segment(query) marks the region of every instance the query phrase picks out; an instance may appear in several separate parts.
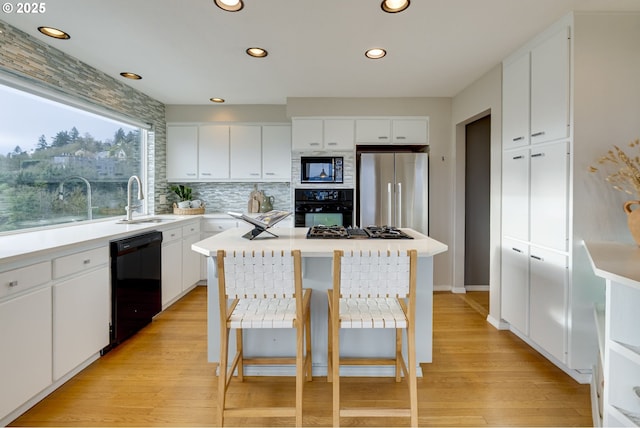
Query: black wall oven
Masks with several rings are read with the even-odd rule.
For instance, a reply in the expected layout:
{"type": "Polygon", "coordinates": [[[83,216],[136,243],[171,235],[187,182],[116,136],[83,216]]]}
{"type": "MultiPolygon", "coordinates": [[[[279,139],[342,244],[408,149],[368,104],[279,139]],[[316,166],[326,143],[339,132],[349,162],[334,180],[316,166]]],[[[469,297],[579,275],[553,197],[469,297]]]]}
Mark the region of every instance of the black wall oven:
{"type": "Polygon", "coordinates": [[[353,226],[353,208],[354,204],[353,195],[353,189],[295,189],[294,213],[295,227],[309,227],[317,225],[334,226],[353,226]]]}

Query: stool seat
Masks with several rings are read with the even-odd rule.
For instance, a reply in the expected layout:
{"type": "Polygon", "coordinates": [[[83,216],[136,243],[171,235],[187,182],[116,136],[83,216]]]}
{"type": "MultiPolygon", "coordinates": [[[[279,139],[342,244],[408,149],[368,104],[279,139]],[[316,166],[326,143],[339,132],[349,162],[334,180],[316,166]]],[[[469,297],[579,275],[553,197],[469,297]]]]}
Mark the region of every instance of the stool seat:
{"type": "Polygon", "coordinates": [[[353,298],[349,299],[341,298],[340,303],[339,323],[341,328],[349,329],[356,328],[406,328],[408,323],[404,311],[396,298],[353,298]]]}

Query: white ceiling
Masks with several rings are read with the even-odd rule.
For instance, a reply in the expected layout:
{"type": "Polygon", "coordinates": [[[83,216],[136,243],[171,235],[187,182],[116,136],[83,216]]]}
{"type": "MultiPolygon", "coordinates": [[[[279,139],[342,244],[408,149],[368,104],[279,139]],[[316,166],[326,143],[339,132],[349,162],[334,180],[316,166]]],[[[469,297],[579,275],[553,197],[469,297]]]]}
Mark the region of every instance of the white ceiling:
{"type": "Polygon", "coordinates": [[[210,97],[222,97],[230,104],[285,104],[288,97],[451,97],[488,71],[523,43],[570,11],[640,11],[640,0],[413,0],[406,11],[396,14],[382,13],[379,0],[245,0],[244,10],[234,13],[224,12],[208,0],[48,0],[44,14],[2,13],[0,19],[167,104],[210,104],[210,97]],[[70,33],[71,40],[54,40],[40,34],[36,28],[43,25],[55,27],[70,33]],[[389,53],[381,60],[367,60],[363,52],[370,47],[384,47],[389,53]],[[259,46],[269,50],[267,58],[257,59],[246,56],[245,48],[259,46]],[[123,70],[143,75],[141,81],[129,81],[118,76],[123,70]]]}

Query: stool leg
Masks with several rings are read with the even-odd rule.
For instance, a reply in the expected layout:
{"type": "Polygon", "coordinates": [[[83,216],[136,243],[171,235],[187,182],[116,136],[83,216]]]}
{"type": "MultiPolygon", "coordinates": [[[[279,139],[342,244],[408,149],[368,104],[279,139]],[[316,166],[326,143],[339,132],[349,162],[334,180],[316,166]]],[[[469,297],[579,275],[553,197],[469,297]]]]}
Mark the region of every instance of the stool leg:
{"type": "Polygon", "coordinates": [[[244,380],[243,375],[244,375],[243,352],[243,330],[239,327],[236,331],[236,350],[238,357],[237,372],[238,380],[243,383],[244,380]]]}
{"type": "Polygon", "coordinates": [[[312,353],[311,330],[311,317],[309,308],[307,308],[305,326],[306,351],[306,358],[308,358],[306,377],[307,375],[307,381],[312,381],[312,353]]]}
{"type": "Polygon", "coordinates": [[[220,346],[220,355],[218,379],[218,426],[224,426],[224,416],[226,392],[228,351],[229,337],[228,338],[229,328],[221,328],[221,334],[222,334],[220,346]]]}
{"type": "Polygon", "coordinates": [[[296,397],[296,409],[295,413],[296,423],[297,428],[302,426],[302,416],[303,394],[305,361],[304,354],[304,334],[305,328],[301,320],[296,322],[296,397]]]}
{"type": "Polygon", "coordinates": [[[407,333],[408,361],[409,361],[408,366],[409,375],[407,380],[409,384],[410,406],[410,420],[411,426],[416,427],[418,426],[418,409],[417,386],[417,378],[416,374],[417,368],[416,352],[415,333],[413,324],[410,324],[407,329],[407,333]]]}
{"type": "Polygon", "coordinates": [[[395,361],[395,368],[396,382],[401,382],[402,367],[400,359],[403,358],[402,353],[402,342],[403,330],[398,328],[396,331],[396,338],[395,361]]]}
{"type": "Polygon", "coordinates": [[[333,427],[340,427],[340,376],[339,371],[340,367],[339,354],[340,356],[339,329],[337,325],[333,325],[330,342],[328,342],[333,344],[332,351],[332,377],[333,387],[332,391],[333,401],[332,405],[333,411],[333,427]]]}

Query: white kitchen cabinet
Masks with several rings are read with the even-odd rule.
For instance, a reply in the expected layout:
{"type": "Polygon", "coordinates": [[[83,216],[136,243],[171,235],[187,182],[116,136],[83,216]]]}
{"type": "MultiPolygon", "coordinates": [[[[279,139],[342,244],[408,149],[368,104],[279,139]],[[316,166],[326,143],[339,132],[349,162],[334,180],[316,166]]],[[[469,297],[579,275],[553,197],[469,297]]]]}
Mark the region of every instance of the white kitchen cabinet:
{"type": "Polygon", "coordinates": [[[569,81],[570,77],[569,34],[569,28],[565,27],[551,36],[531,50],[531,142],[535,143],[558,140],[569,136],[569,81]]]}
{"type": "Polygon", "coordinates": [[[339,151],[346,151],[353,150],[354,146],[354,137],[355,129],[354,120],[349,118],[294,118],[292,121],[292,144],[294,150],[303,151],[316,150],[339,151]]]}
{"type": "Polygon", "coordinates": [[[502,283],[501,304],[503,309],[502,314],[502,318],[507,321],[524,335],[529,335],[529,246],[522,242],[504,238],[502,244],[502,283]]]}
{"type": "Polygon", "coordinates": [[[532,244],[543,246],[563,251],[568,250],[568,214],[569,162],[568,143],[564,142],[532,147],[530,157],[531,161],[530,198],[530,240],[532,244]]]}
{"type": "Polygon", "coordinates": [[[182,231],[182,284],[181,291],[187,291],[202,279],[201,271],[201,265],[203,257],[199,254],[191,250],[191,245],[201,240],[200,233],[200,222],[195,222],[189,225],[183,226],[182,231]]]}
{"type": "Polygon", "coordinates": [[[111,299],[110,292],[109,251],[107,245],[56,258],[52,262],[54,279],[53,290],[53,379],[58,380],[109,344],[109,327],[111,311],[110,303],[111,299]]]}
{"type": "Polygon", "coordinates": [[[262,127],[262,178],[266,181],[276,181],[291,182],[291,126],[287,125],[266,125],[262,127]]]}
{"type": "Polygon", "coordinates": [[[53,376],[54,380],[58,380],[105,347],[109,344],[110,300],[109,270],[106,264],[102,267],[64,281],[55,283],[53,287],[53,376]]]}
{"type": "Polygon", "coordinates": [[[166,165],[168,181],[193,180],[198,179],[198,127],[194,125],[167,125],[167,137],[166,152],[167,158],[166,165]]]}
{"type": "Polygon", "coordinates": [[[568,331],[567,318],[568,268],[567,255],[532,246],[530,250],[530,289],[529,294],[530,304],[529,335],[532,340],[560,361],[566,364],[567,360],[567,335],[568,331]]]}
{"type": "Polygon", "coordinates": [[[356,143],[361,144],[391,144],[391,119],[357,119],[355,124],[356,128],[356,143]]]}
{"type": "Polygon", "coordinates": [[[261,127],[253,125],[235,125],[230,127],[230,178],[241,180],[259,180],[263,177],[261,169],[262,163],[261,136],[261,127]]]}
{"type": "Polygon", "coordinates": [[[519,56],[511,62],[504,64],[503,73],[503,148],[506,149],[517,147],[529,144],[530,129],[529,131],[530,111],[530,54],[528,52],[519,56]]]}
{"type": "Polygon", "coordinates": [[[529,237],[529,182],[530,150],[527,148],[523,149],[504,151],[502,164],[503,172],[502,195],[502,233],[504,237],[528,241],[529,237]]]}
{"type": "Polygon", "coordinates": [[[182,291],[182,255],[183,251],[182,242],[182,227],[178,227],[163,231],[163,237],[161,263],[162,263],[161,271],[162,287],[162,305],[163,311],[168,306],[175,301],[182,291]]]}
{"type": "Polygon", "coordinates": [[[205,125],[199,127],[198,152],[198,177],[204,180],[229,179],[230,174],[229,159],[230,152],[229,133],[229,127],[222,125],[205,125]]]}
{"type": "Polygon", "coordinates": [[[0,352],[0,409],[0,420],[47,387],[52,383],[52,302],[51,287],[48,285],[42,288],[37,288],[0,303],[0,341],[2,348],[0,352]]]}
{"type": "Polygon", "coordinates": [[[425,119],[395,119],[391,121],[392,131],[392,144],[428,144],[428,121],[425,119]]]}

